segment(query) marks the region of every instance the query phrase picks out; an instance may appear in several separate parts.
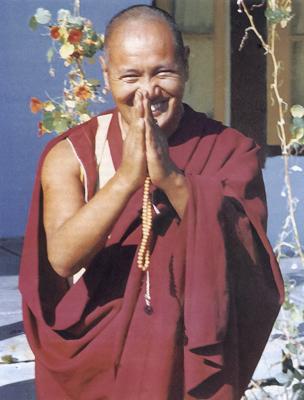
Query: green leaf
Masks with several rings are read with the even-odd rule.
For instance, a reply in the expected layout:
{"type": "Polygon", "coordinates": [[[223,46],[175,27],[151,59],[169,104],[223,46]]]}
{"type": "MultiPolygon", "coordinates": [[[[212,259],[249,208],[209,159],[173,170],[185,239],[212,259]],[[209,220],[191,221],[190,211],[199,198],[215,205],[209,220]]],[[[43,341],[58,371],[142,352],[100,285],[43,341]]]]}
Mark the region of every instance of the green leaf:
{"type": "Polygon", "coordinates": [[[100,86],[100,80],[92,78],[91,79],[87,79],[89,80],[87,81],[89,85],[96,87],[100,86]]]}
{"type": "Polygon", "coordinates": [[[286,346],[286,348],[291,352],[289,353],[296,354],[297,354],[297,349],[296,345],[292,343],[288,343],[286,346]]]}
{"type": "Polygon", "coordinates": [[[53,131],[54,127],[54,118],[52,113],[50,112],[45,112],[44,115],[42,123],[45,128],[49,131],[53,131]]]}
{"type": "Polygon", "coordinates": [[[294,369],[293,373],[294,377],[295,378],[300,381],[302,381],[302,380],[304,377],[297,369],[294,369]]]}
{"type": "Polygon", "coordinates": [[[287,300],[287,301],[284,302],[283,307],[285,310],[292,310],[290,309],[294,308],[294,303],[292,303],[287,300]]]}
{"type": "Polygon", "coordinates": [[[294,393],[300,390],[304,390],[304,384],[300,382],[295,384],[292,386],[292,389],[294,393]]]}
{"type": "Polygon", "coordinates": [[[302,118],[300,118],[296,117],[292,119],[292,123],[294,127],[300,128],[304,127],[304,119],[302,118]]]}
{"type": "Polygon", "coordinates": [[[97,50],[96,46],[92,44],[91,45],[85,44],[83,46],[83,54],[84,56],[89,58],[93,57],[97,50]]]}
{"type": "Polygon", "coordinates": [[[304,392],[302,388],[301,391],[297,393],[297,395],[296,400],[304,400],[304,392]]]}
{"type": "Polygon", "coordinates": [[[292,137],[298,141],[302,139],[304,135],[304,128],[302,127],[300,128],[294,128],[292,131],[292,137]]]}
{"type": "Polygon", "coordinates": [[[50,64],[54,56],[55,52],[54,48],[52,47],[51,46],[48,50],[46,56],[47,54],[47,59],[50,64]]]}
{"type": "Polygon", "coordinates": [[[10,364],[14,362],[14,359],[12,355],[9,354],[1,356],[1,361],[6,364],[10,364]]]}
{"type": "Polygon", "coordinates": [[[82,101],[84,102],[78,102],[76,105],[76,110],[79,114],[83,114],[87,113],[88,102],[82,101]]]}
{"type": "Polygon", "coordinates": [[[273,9],[269,7],[268,7],[265,12],[265,16],[269,22],[275,24],[280,22],[284,20],[286,20],[286,24],[287,23],[291,16],[290,12],[286,10],[279,8],[273,9]]]}
{"type": "Polygon", "coordinates": [[[299,104],[295,104],[290,108],[290,112],[293,118],[297,118],[295,117],[302,118],[304,115],[304,108],[303,106],[299,104]]]}
{"type": "Polygon", "coordinates": [[[92,40],[96,42],[98,39],[98,34],[97,36],[96,32],[93,31],[91,35],[91,40],[92,40]]]}
{"type": "Polygon", "coordinates": [[[65,131],[69,128],[69,125],[67,119],[61,118],[62,119],[58,119],[54,120],[53,124],[53,128],[55,132],[61,133],[65,131]]]}
{"type": "Polygon", "coordinates": [[[37,29],[38,25],[38,23],[35,17],[36,16],[32,16],[29,21],[29,24],[28,24],[30,28],[34,31],[37,29]]]}
{"type": "Polygon", "coordinates": [[[100,39],[97,43],[97,45],[96,45],[98,49],[99,50],[103,49],[104,45],[104,42],[101,40],[100,39]]]}

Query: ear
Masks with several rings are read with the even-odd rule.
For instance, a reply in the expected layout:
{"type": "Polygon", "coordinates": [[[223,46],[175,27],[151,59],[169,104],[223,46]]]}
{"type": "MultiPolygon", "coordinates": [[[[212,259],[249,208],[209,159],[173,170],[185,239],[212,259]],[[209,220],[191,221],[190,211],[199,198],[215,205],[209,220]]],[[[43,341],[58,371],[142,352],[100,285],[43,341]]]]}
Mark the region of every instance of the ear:
{"type": "Polygon", "coordinates": [[[189,60],[190,52],[190,48],[189,46],[185,46],[184,49],[184,57],[185,71],[186,74],[185,75],[186,82],[189,78],[189,60]]]}
{"type": "Polygon", "coordinates": [[[105,84],[105,88],[106,90],[110,90],[109,82],[108,71],[108,66],[106,60],[102,55],[101,57],[100,55],[99,60],[101,67],[105,84]]]}

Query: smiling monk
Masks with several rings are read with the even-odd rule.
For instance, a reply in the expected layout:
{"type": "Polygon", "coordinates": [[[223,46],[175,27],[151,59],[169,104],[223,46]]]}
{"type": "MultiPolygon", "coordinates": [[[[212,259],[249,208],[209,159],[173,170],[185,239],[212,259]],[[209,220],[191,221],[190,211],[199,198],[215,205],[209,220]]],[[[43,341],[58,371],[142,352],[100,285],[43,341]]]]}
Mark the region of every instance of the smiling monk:
{"type": "Polygon", "coordinates": [[[265,194],[257,157],[258,148],[252,140],[181,103],[188,74],[188,48],[184,47],[181,35],[171,17],[155,7],[139,5],[123,10],[111,20],[106,30],[105,53],[102,63],[105,81],[116,104],[115,108],[67,132],[49,143],[40,161],[24,246],[19,285],[23,296],[25,332],[36,357],[37,399],[42,400],[176,400],[191,399],[236,400],[241,398],[264,348],[283,298],[283,286],[277,263],[265,234],[266,218],[265,194]],[[141,237],[143,188],[148,176],[151,183],[148,195],[152,204],[152,232],[148,245],[151,258],[146,272],[137,267],[137,258],[141,237]]]}

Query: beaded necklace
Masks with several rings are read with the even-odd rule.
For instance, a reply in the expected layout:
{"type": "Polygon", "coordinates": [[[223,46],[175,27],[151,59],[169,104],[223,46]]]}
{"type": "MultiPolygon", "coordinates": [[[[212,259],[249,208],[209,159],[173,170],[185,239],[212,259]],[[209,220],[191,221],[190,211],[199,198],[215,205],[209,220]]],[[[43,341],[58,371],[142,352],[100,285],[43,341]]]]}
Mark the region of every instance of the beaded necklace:
{"type": "Polygon", "coordinates": [[[145,306],[144,310],[149,315],[153,313],[153,309],[151,304],[150,283],[149,264],[150,266],[150,247],[152,235],[152,204],[150,198],[150,193],[151,179],[147,177],[144,184],[143,200],[142,211],[142,237],[141,242],[139,248],[137,259],[137,264],[140,269],[145,272],[146,278],[146,289],[144,299],[145,297],[145,306]]]}

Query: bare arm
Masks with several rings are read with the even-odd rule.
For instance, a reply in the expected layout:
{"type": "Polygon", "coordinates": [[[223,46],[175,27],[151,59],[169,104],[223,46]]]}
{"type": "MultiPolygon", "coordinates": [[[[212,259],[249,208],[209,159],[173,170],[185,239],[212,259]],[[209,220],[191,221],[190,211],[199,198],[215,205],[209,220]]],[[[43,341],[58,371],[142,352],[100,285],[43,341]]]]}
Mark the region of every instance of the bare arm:
{"type": "Polygon", "coordinates": [[[74,274],[94,256],[98,250],[102,248],[113,225],[125,206],[133,191],[131,187],[123,177],[117,174],[85,205],[83,189],[79,174],[79,164],[74,155],[70,146],[66,141],[62,141],[54,147],[45,160],[42,172],[42,184],[44,200],[44,224],[47,240],[47,247],[49,260],[55,271],[59,274],[66,277],[74,274]]]}
{"type": "Polygon", "coordinates": [[[64,277],[71,276],[77,272],[103,247],[114,224],[125,207],[130,197],[143,183],[146,176],[146,162],[141,101],[137,96],[134,118],[134,122],[131,126],[124,143],[122,162],[117,172],[104,187],[99,190],[87,204],[85,203],[83,189],[79,174],[79,164],[69,144],[65,140],[57,144],[50,152],[45,159],[42,171],[43,205],[44,213],[43,217],[46,234],[48,257],[52,266],[57,273],[64,277]]]}
{"type": "Polygon", "coordinates": [[[184,177],[169,158],[167,140],[159,129],[153,125],[149,102],[139,90],[135,99],[134,113],[123,147],[123,156],[121,164],[117,172],[103,188],[99,190],[87,204],[85,203],[83,189],[79,174],[79,164],[75,157],[69,144],[65,141],[58,143],[50,152],[45,159],[42,171],[43,205],[44,213],[43,218],[47,241],[47,248],[49,261],[56,272],[63,277],[72,276],[88,263],[93,256],[103,247],[114,224],[125,207],[131,195],[143,184],[148,170],[152,181],[156,186],[164,190],[177,213],[182,217],[188,198],[188,191],[184,177]]]}

